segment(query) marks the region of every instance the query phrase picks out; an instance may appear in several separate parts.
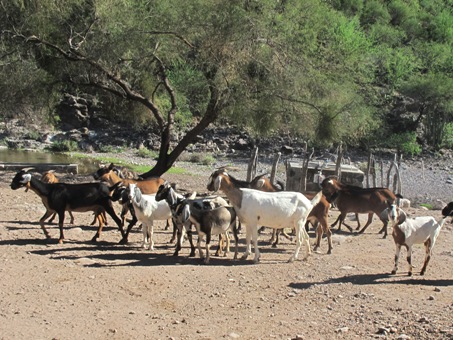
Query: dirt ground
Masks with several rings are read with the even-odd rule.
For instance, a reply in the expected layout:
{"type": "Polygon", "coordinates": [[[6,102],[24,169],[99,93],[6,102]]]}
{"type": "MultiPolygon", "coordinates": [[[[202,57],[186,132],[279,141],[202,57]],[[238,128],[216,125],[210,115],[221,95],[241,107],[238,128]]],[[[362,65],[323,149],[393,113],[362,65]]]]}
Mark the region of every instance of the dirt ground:
{"type": "MultiPolygon", "coordinates": [[[[253,264],[251,255],[247,261],[232,261],[232,253],[226,258],[212,256],[210,265],[203,265],[198,258],[188,258],[189,246],[185,243],[179,257],[172,257],[173,245],[169,244],[170,234],[161,223],[155,229],[156,250],[152,251],[140,249],[142,235],[138,228],[132,231],[129,245],[119,245],[120,235],[115,227],[106,227],[97,244],[89,242],[97,229],[89,225],[92,219],[91,213],[75,213],[75,224],[65,226],[65,244],[57,245],[58,229],[56,224],[49,225],[52,241],[47,242],[37,222],[45,211],[40,200],[33,192],[15,191],[8,188],[13,174],[3,173],[0,182],[0,197],[3,207],[0,212],[0,339],[7,339],[244,339],[330,339],[334,338],[453,339],[453,228],[449,221],[442,229],[426,274],[423,278],[418,273],[423,262],[424,250],[420,245],[414,249],[413,262],[417,267],[414,277],[408,277],[404,249],[400,261],[400,272],[396,275],[388,275],[393,267],[394,245],[391,235],[385,240],[378,233],[382,223],[376,219],[364,235],[355,236],[347,232],[334,232],[334,247],[332,255],[326,255],[327,244],[324,238],[319,252],[311,254],[306,261],[287,262],[296,245],[283,237],[277,250],[269,244],[270,231],[260,235],[261,264],[253,264]]],[[[176,175],[166,178],[204,192],[207,177],[176,175]]],[[[408,209],[409,215],[430,215],[440,218],[440,211],[408,209]]],[[[240,252],[244,251],[245,231],[240,236],[240,252]]],[[[332,209],[330,221],[334,221],[338,212],[332,209]]],[[[312,245],[315,236],[311,230],[310,235],[312,245]]]]}

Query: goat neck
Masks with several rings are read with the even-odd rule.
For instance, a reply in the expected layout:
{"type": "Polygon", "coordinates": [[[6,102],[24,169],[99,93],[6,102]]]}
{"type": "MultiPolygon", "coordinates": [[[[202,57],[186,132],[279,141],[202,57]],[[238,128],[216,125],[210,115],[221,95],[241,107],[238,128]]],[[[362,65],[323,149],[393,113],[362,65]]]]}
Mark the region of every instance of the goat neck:
{"type": "Polygon", "coordinates": [[[236,207],[240,209],[242,204],[242,192],[236,180],[228,175],[226,172],[222,171],[223,172],[215,171],[210,177],[207,187],[208,190],[216,192],[221,189],[226,195],[231,203],[236,207]]]}
{"type": "Polygon", "coordinates": [[[44,183],[38,179],[32,176],[31,174],[24,171],[19,171],[15,176],[12,181],[10,185],[11,189],[16,190],[22,187],[25,187],[30,189],[40,196],[44,195],[48,195],[52,184],[44,183]]]}

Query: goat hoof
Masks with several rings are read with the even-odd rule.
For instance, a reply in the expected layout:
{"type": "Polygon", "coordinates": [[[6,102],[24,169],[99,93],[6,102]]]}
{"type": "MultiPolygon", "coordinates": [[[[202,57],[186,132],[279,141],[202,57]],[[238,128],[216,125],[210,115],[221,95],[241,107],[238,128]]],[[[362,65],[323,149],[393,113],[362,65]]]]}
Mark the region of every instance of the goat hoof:
{"type": "Polygon", "coordinates": [[[412,276],[412,272],[410,272],[409,271],[408,276],[412,276]]]}
{"type": "Polygon", "coordinates": [[[421,271],[420,274],[422,276],[424,276],[425,272],[423,271],[421,271]]]}
{"type": "Polygon", "coordinates": [[[92,243],[96,243],[98,239],[99,238],[95,236],[95,238],[94,236],[91,240],[92,243]]]}
{"type": "Polygon", "coordinates": [[[124,238],[120,240],[119,243],[120,244],[127,244],[128,242],[128,240],[124,238]]]}
{"type": "Polygon", "coordinates": [[[396,274],[396,270],[392,270],[391,275],[395,275],[396,274]]]}

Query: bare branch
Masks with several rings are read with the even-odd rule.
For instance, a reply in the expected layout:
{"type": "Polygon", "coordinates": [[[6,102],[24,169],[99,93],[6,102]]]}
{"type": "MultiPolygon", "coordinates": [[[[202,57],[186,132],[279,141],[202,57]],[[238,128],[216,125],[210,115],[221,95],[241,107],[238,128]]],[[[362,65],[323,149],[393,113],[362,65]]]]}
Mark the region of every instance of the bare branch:
{"type": "MultiPolygon", "coordinates": [[[[139,93],[133,90],[129,84],[113,72],[109,70],[100,63],[89,58],[77,50],[72,49],[68,51],[63,50],[60,46],[34,36],[26,37],[20,34],[16,36],[23,38],[27,42],[46,46],[57,52],[65,58],[71,61],[87,63],[102,73],[108,79],[120,87],[124,92],[121,96],[134,101],[140,102],[150,110],[153,114],[153,115],[161,129],[164,127],[165,123],[160,111],[154,103],[139,93]]],[[[109,87],[108,91],[117,95],[121,92],[117,91],[109,87]]],[[[100,85],[95,85],[100,88],[104,88],[102,84],[100,85]]]]}

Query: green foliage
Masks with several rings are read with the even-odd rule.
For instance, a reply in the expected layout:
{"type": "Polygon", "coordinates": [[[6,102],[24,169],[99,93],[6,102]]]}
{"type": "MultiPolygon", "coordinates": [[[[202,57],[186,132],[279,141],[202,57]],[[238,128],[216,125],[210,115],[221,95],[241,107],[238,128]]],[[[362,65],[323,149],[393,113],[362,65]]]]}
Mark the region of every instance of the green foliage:
{"type": "Polygon", "coordinates": [[[422,150],[421,146],[417,142],[417,136],[415,132],[405,132],[400,134],[395,134],[389,137],[386,143],[388,147],[395,148],[403,154],[408,155],[412,157],[420,154],[422,150]]]}
{"type": "Polygon", "coordinates": [[[209,166],[215,163],[216,160],[212,154],[209,154],[200,152],[196,152],[194,153],[186,153],[182,154],[179,158],[180,161],[195,163],[196,163],[209,166]]]}
{"type": "Polygon", "coordinates": [[[79,150],[77,142],[72,140],[63,140],[65,141],[57,142],[53,142],[51,146],[50,145],[50,150],[58,152],[71,152],[79,150]]]}
{"type": "Polygon", "coordinates": [[[378,71],[379,79],[386,84],[392,84],[392,86],[398,86],[403,81],[408,79],[413,74],[416,69],[417,64],[417,60],[410,49],[404,48],[399,49],[391,48],[383,48],[376,53],[377,59],[377,63],[379,66],[378,71]]]}
{"type": "Polygon", "coordinates": [[[429,210],[433,210],[433,205],[429,203],[421,203],[420,206],[423,207],[427,208],[429,210]]]}
{"type": "MultiPolygon", "coordinates": [[[[83,93],[98,100],[97,118],[107,118],[136,129],[161,129],[173,123],[180,131],[186,131],[210,115],[244,126],[258,134],[269,134],[284,131],[324,144],[340,140],[354,144],[384,124],[378,114],[394,108],[381,106],[396,90],[421,105],[426,137],[442,134],[436,119],[446,125],[451,119],[451,97],[446,90],[453,80],[453,21],[450,1],[382,0],[335,0],[237,1],[205,0],[131,1],[95,0],[29,1],[14,0],[2,2],[0,47],[2,58],[0,62],[0,113],[4,118],[32,116],[35,122],[55,122],[58,118],[53,109],[62,93],[83,93]],[[73,51],[101,64],[101,69],[88,62],[71,62],[44,44],[33,44],[32,34],[59,46],[64,51],[73,51]],[[113,75],[130,85],[134,95],[152,100],[154,107],[143,105],[143,101],[132,102],[130,93],[118,84],[106,91],[101,88],[110,82],[113,75]],[[166,86],[175,91],[177,108],[174,122],[166,121],[173,103],[166,86]],[[165,69],[168,83],[161,77],[161,66],[165,69]],[[102,72],[102,68],[112,72],[109,76],[102,72]]],[[[438,137],[429,143],[439,144],[438,137]]]]}
{"type": "Polygon", "coordinates": [[[38,131],[28,131],[24,136],[25,139],[29,139],[39,141],[41,137],[41,133],[38,131]]]}
{"type": "Polygon", "coordinates": [[[442,143],[442,147],[453,149],[453,123],[448,123],[445,125],[442,143]]]}
{"type": "Polygon", "coordinates": [[[110,145],[100,145],[99,148],[99,152],[104,153],[122,153],[125,149],[125,147],[110,145]]]}
{"type": "Polygon", "coordinates": [[[147,148],[144,147],[139,149],[138,150],[136,154],[138,154],[136,155],[142,158],[148,158],[153,159],[158,157],[158,153],[155,152],[155,151],[147,149],[147,148]]]}
{"type": "Polygon", "coordinates": [[[428,145],[437,148],[441,146],[446,125],[453,116],[453,94],[451,90],[453,87],[453,78],[447,76],[441,73],[433,73],[420,76],[414,76],[402,85],[401,91],[408,96],[416,99],[420,106],[420,114],[422,115],[425,128],[423,132],[428,145]]]}

